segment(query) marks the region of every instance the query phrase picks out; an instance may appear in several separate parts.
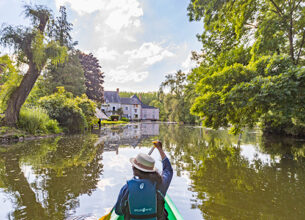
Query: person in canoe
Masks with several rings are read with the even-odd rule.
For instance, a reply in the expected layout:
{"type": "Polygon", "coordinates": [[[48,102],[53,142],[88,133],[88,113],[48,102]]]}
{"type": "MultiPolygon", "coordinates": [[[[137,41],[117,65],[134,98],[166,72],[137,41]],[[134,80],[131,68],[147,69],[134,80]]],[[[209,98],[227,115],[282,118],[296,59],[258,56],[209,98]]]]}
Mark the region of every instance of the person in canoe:
{"type": "Polygon", "coordinates": [[[132,165],[133,173],[134,177],[125,184],[121,189],[116,203],[114,208],[117,215],[123,215],[125,219],[148,219],[163,220],[167,219],[167,213],[164,207],[164,197],[168,189],[173,176],[173,170],[170,162],[162,148],[162,143],[158,141],[159,142],[153,142],[155,146],[158,150],[162,159],[163,170],[161,176],[155,167],[155,160],[150,156],[146,154],[140,153],[135,158],[131,158],[130,161],[132,165]]]}

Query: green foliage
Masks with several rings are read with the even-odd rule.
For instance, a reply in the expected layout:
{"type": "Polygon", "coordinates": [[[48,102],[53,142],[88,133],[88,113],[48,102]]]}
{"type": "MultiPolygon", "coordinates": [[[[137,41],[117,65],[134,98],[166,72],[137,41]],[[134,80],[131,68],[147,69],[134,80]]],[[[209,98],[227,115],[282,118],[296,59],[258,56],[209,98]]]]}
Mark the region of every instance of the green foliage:
{"type": "Polygon", "coordinates": [[[129,122],[129,119],[125,117],[123,117],[122,116],[121,121],[129,122]]]}
{"type": "Polygon", "coordinates": [[[88,54],[86,54],[78,50],[77,52],[79,59],[80,62],[84,71],[86,90],[86,94],[88,98],[100,103],[103,101],[103,93],[104,89],[103,85],[104,81],[104,74],[101,70],[101,65],[100,67],[99,61],[92,53],[88,54]]]}
{"type": "Polygon", "coordinates": [[[111,121],[118,121],[120,117],[119,115],[111,115],[110,117],[111,121]]]}
{"type": "Polygon", "coordinates": [[[119,93],[120,97],[123,97],[128,98],[134,95],[138,95],[136,96],[146,105],[150,105],[150,103],[154,100],[158,100],[158,92],[125,92],[123,91],[119,93]]]}
{"type": "Polygon", "coordinates": [[[123,124],[127,123],[127,121],[121,120],[115,121],[111,121],[103,120],[102,119],[101,124],[123,124]]]}
{"type": "Polygon", "coordinates": [[[305,69],[290,65],[292,60],[287,56],[275,56],[265,56],[259,60],[246,66],[236,64],[225,68],[221,71],[205,77],[201,80],[198,89],[202,95],[197,98],[192,108],[192,112],[203,118],[204,125],[212,128],[227,127],[230,123],[234,126],[231,130],[235,133],[239,132],[244,126],[255,126],[259,121],[261,127],[265,133],[281,133],[291,135],[304,135],[305,129],[304,125],[305,120],[303,107],[304,105],[305,92],[304,88],[305,82],[305,69]]]}
{"type": "Polygon", "coordinates": [[[97,124],[98,120],[98,119],[95,115],[96,106],[95,102],[94,102],[87,97],[86,94],[84,94],[80,97],[76,97],[75,100],[77,104],[77,106],[81,109],[84,114],[86,118],[87,123],[89,127],[89,128],[94,125],[97,124]]]}
{"type": "Polygon", "coordinates": [[[194,124],[197,120],[195,116],[191,115],[190,112],[191,103],[196,96],[193,92],[193,89],[191,85],[187,85],[187,75],[180,70],[175,73],[176,74],[171,74],[167,75],[165,81],[161,83],[160,90],[160,95],[159,93],[160,102],[153,102],[152,104],[160,107],[160,118],[163,119],[165,118],[166,120],[178,122],[190,123],[194,124]],[[166,95],[163,91],[164,88],[168,88],[171,90],[166,95]]]}
{"type": "Polygon", "coordinates": [[[66,92],[63,87],[58,87],[58,92],[46,97],[42,97],[39,101],[40,106],[46,109],[50,117],[58,121],[62,127],[66,128],[68,132],[73,133],[82,131],[86,128],[92,123],[93,119],[92,112],[95,111],[95,105],[89,100],[85,97],[77,98],[73,98],[72,93],[66,92]]]}
{"type": "Polygon", "coordinates": [[[50,118],[47,113],[44,109],[37,107],[33,107],[35,108],[22,108],[20,112],[20,115],[18,123],[18,127],[21,129],[25,130],[30,133],[35,135],[36,134],[54,133],[58,133],[62,132],[57,121],[55,120],[50,119],[50,118]]]}
{"type": "Polygon", "coordinates": [[[197,61],[200,62],[200,66],[194,69],[188,78],[198,93],[197,97],[191,109],[192,113],[201,117],[205,126],[216,128],[231,126],[234,133],[238,133],[246,126],[252,127],[259,124],[265,133],[278,133],[291,135],[304,136],[304,113],[302,109],[303,101],[303,71],[301,67],[304,63],[305,25],[305,5],[299,1],[293,0],[288,2],[283,0],[275,1],[245,0],[229,1],[205,0],[199,1],[191,0],[188,9],[190,20],[203,20],[204,26],[204,32],[199,38],[203,45],[202,55],[196,54],[197,61]]]}
{"type": "Polygon", "coordinates": [[[47,28],[49,22],[52,18],[52,11],[43,6],[33,6],[25,5],[24,15],[31,20],[31,27],[26,27],[18,26],[16,27],[4,25],[0,32],[0,43],[6,47],[13,47],[19,64],[22,63],[28,65],[28,71],[23,77],[20,83],[9,95],[4,122],[12,127],[16,125],[20,110],[27,98],[37,79],[47,63],[51,63],[54,65],[64,62],[65,58],[67,55],[67,50],[65,46],[61,46],[55,41],[48,37],[49,28],[47,28]]]}
{"type": "Polygon", "coordinates": [[[0,75],[1,73],[0,83],[1,85],[5,83],[10,77],[10,76],[16,72],[16,69],[13,62],[8,55],[4,55],[0,57],[0,75]]]}
{"type": "Polygon", "coordinates": [[[2,65],[3,69],[2,68],[3,73],[3,77],[0,79],[5,83],[0,86],[0,106],[1,112],[5,111],[6,107],[7,107],[7,103],[11,95],[16,89],[19,85],[22,79],[22,75],[20,75],[14,65],[10,58],[6,55],[1,57],[0,58],[0,65],[2,65]]]}
{"type": "Polygon", "coordinates": [[[43,84],[50,95],[55,92],[57,87],[62,86],[64,87],[66,91],[71,92],[75,96],[79,96],[85,93],[86,90],[84,72],[80,63],[78,56],[75,52],[71,52],[68,57],[66,61],[62,64],[55,66],[51,63],[48,67],[45,75],[44,76],[45,80],[44,80],[43,84]]]}

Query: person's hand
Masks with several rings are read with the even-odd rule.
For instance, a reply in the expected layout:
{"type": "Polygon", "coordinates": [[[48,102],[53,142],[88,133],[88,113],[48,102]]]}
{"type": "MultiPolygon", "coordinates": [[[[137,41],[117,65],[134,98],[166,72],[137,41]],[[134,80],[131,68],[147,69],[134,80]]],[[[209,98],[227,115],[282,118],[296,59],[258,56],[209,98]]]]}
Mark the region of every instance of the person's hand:
{"type": "Polygon", "coordinates": [[[158,141],[154,141],[153,143],[155,147],[159,150],[162,150],[162,142],[158,141]]]}

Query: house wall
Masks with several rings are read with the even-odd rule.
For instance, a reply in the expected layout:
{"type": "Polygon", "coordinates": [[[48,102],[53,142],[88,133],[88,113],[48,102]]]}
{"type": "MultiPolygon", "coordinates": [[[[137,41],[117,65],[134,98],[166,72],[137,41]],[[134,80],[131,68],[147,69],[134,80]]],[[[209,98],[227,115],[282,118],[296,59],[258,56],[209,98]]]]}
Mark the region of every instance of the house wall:
{"type": "Polygon", "coordinates": [[[124,104],[122,104],[123,114],[127,116],[128,119],[131,119],[132,115],[132,109],[133,111],[132,105],[124,104]]]}
{"type": "Polygon", "coordinates": [[[107,116],[108,116],[112,115],[113,107],[115,107],[115,111],[117,111],[120,107],[121,109],[121,104],[119,103],[106,103],[102,105],[101,108],[102,112],[104,110],[107,116]]]}
{"type": "Polygon", "coordinates": [[[142,118],[142,109],[140,104],[136,104],[138,105],[132,105],[132,115],[131,119],[134,120],[141,120],[142,118]],[[136,116],[137,114],[137,118],[136,116]]]}
{"type": "Polygon", "coordinates": [[[159,120],[159,109],[153,109],[147,108],[143,108],[142,111],[142,119],[145,120],[159,120]]]}
{"type": "Polygon", "coordinates": [[[141,105],[136,105],[122,104],[122,107],[124,115],[127,115],[129,119],[134,120],[141,120],[142,118],[141,105]],[[137,118],[136,116],[137,114],[137,118]],[[126,109],[127,108],[129,109],[126,109]]]}

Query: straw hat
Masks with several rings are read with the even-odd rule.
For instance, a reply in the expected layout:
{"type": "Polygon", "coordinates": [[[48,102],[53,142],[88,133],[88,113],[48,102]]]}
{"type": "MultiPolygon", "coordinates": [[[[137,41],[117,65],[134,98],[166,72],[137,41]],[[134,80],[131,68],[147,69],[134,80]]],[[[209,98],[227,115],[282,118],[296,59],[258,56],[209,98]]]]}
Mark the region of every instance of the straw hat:
{"type": "Polygon", "coordinates": [[[150,156],[146,154],[140,153],[135,157],[137,158],[130,158],[130,162],[131,162],[133,166],[140,170],[144,172],[155,172],[156,170],[155,166],[154,168],[155,162],[155,160],[150,156]]]}

